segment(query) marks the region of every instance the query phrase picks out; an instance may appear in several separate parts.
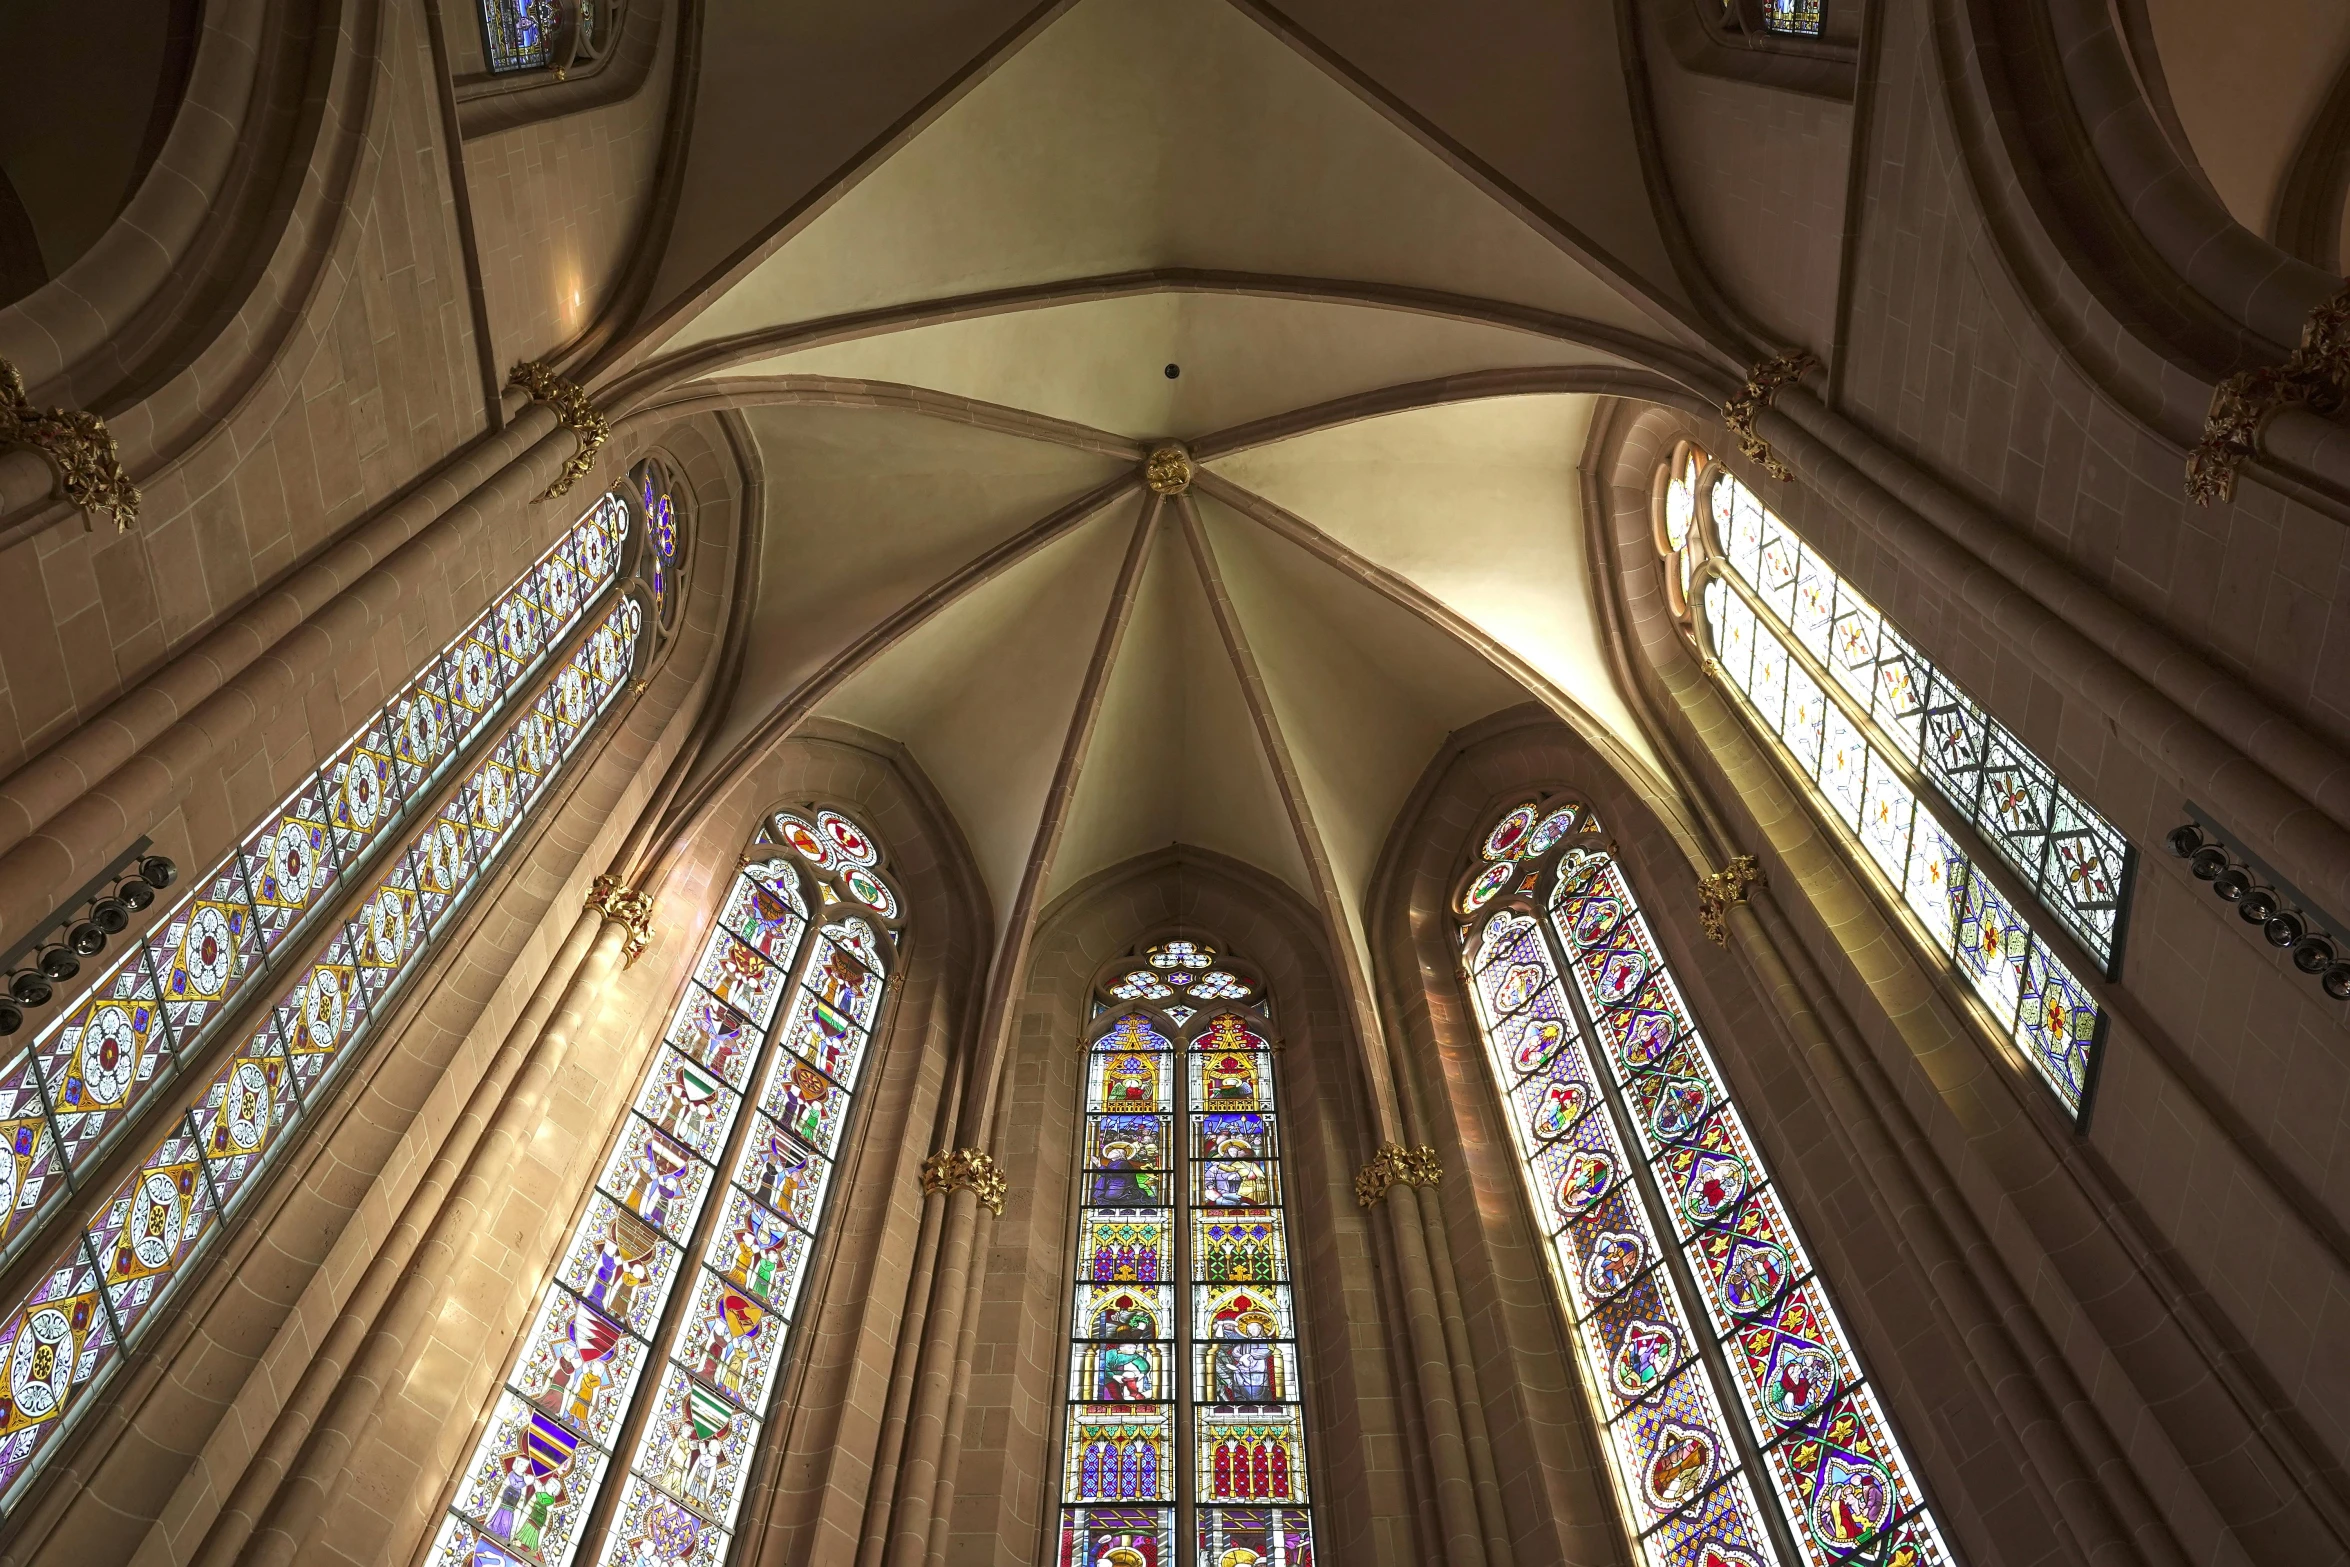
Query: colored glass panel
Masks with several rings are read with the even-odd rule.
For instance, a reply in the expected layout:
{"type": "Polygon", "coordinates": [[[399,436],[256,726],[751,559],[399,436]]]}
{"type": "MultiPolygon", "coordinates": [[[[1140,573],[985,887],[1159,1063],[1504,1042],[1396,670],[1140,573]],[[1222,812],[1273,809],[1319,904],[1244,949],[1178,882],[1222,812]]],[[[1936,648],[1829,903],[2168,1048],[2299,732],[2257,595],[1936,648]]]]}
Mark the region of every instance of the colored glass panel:
{"type": "Polygon", "coordinates": [[[1810,775],[1834,795],[1809,728],[1817,715],[1796,707],[1813,683],[1780,643],[1804,646],[1881,732],[1869,742],[1886,746],[1919,771],[2110,975],[2117,963],[2120,918],[2132,852],[2120,831],[2062,783],[2048,766],[1911,645],[1821,557],[1736,479],[1722,474],[1711,491],[1718,541],[1729,569],[1769,608],[1758,620],[1729,589],[1708,585],[1706,601],[1723,669],[1810,775]]]}
{"type": "Polygon", "coordinates": [[[1623,1515],[1647,1567],[1691,1567],[1726,1561],[1835,1567],[1950,1560],[1860,1364],[1620,868],[1606,855],[1570,847],[1548,868],[1525,856],[1542,889],[1542,917],[1506,908],[1465,930],[1464,969],[1535,1217],[1550,1241],[1553,1269],[1623,1515]]]}
{"type": "Polygon", "coordinates": [[[490,71],[500,73],[547,67],[551,62],[557,16],[552,0],[480,0],[483,30],[490,71]]]}
{"type": "MultiPolygon", "coordinates": [[[[8,1430],[0,1433],[0,1486],[12,1506],[41,1452],[118,1360],[124,1336],[137,1330],[203,1243],[220,1230],[329,1074],[353,1057],[352,1045],[426,947],[402,913],[415,899],[414,849],[441,826],[428,819],[383,863],[371,892],[268,1008],[261,1026],[215,1068],[205,1085],[159,1130],[143,1159],[108,1195],[85,1231],[75,1233],[9,1321],[68,1322],[77,1351],[36,1414],[19,1398],[8,1430]],[[66,1281],[86,1278],[108,1323],[103,1334],[58,1303],[66,1281]]],[[[49,1118],[60,1134],[92,1149],[125,1126],[108,1118],[166,1074],[151,1069],[219,1013],[240,964],[256,961],[267,903],[232,900],[232,883],[259,862],[248,846],[112,973],[105,991],[64,1018],[36,1045],[43,1080],[58,1099],[49,1118]],[[153,959],[166,973],[159,1006],[147,976],[153,959]]],[[[605,709],[624,687],[627,663],[598,645],[633,646],[642,613],[624,599],[570,656],[573,666],[608,670],[592,680],[592,713],[605,709]]],[[[445,909],[483,883],[481,872],[525,817],[518,805],[493,842],[478,847],[444,893],[445,909]]],[[[20,1183],[47,1179],[39,1137],[26,1137],[16,1170],[20,1183]]],[[[49,1369],[61,1339],[35,1336],[22,1347],[49,1369]]],[[[493,744],[461,783],[461,789],[497,760],[493,744]]],[[[553,703],[551,684],[516,723],[553,703]]],[[[13,1359],[0,1367],[0,1380],[24,1374],[13,1359]]],[[[568,749],[575,750],[587,729],[575,728],[568,749]]],[[[290,810],[279,821],[308,821],[290,810]]]]}
{"type": "Polygon", "coordinates": [[[723,898],[550,1283],[533,1333],[508,1374],[506,1398],[525,1400],[576,1436],[579,1454],[564,1502],[584,1520],[609,1474],[619,1475],[619,1499],[600,1542],[547,1532],[526,1549],[517,1512],[499,1516],[478,1480],[508,1431],[495,1420],[464,1471],[435,1547],[437,1563],[500,1559],[467,1552],[498,1551],[547,1567],[573,1560],[723,1562],[821,1218],[831,1163],[851,1109],[850,1084],[886,981],[880,940],[861,918],[814,926],[800,872],[784,859],[746,862],[723,898]],[[802,1025],[821,1005],[839,1034],[810,1045],[802,1025]],[[615,1448],[635,1404],[645,1415],[623,1464],[615,1448]],[[583,1399],[586,1361],[612,1365],[583,1399]],[[601,1358],[566,1349],[584,1333],[601,1358]]]}
{"type": "MultiPolygon", "coordinates": [[[[1203,1017],[1187,1008],[1183,1046],[1146,1015],[1126,1012],[1102,1027],[1086,1053],[1059,1557],[1069,1563],[1173,1562],[1179,1506],[1189,1505],[1195,1560],[1213,1567],[1252,1559],[1235,1553],[1279,1541],[1285,1562],[1313,1559],[1304,1427],[1289,1268],[1273,1046],[1257,1016],[1227,1011],[1203,1017]]],[[[1249,987],[1213,963],[1214,951],[1189,941],[1157,946],[1109,991],[1149,982],[1198,995],[1219,977],[1245,995],[1249,987]]],[[[1513,845],[1534,826],[1532,817],[1496,830],[1513,845]]]]}
{"type": "MultiPolygon", "coordinates": [[[[1955,791],[1991,800],[1986,836],[2013,866],[2030,843],[2030,854],[2058,860],[2067,851],[2081,858],[2081,877],[2114,893],[2108,908],[2118,910],[2118,876],[2102,853],[2081,847],[2093,838],[2045,768],[1961,697],[1921,706],[1915,730],[1852,722],[1839,703],[1826,702],[1815,725],[1797,718],[1804,701],[1820,702],[1819,689],[1795,663],[1779,625],[1754,611],[1734,588],[1719,579],[1706,583],[1705,604],[1725,675],[1817,789],[1820,802],[1904,900],[1928,938],[1967,982],[2001,1034],[2076,1117],[2085,1103],[2104,1013],[2062,960],[1996,890],[1936,821],[1955,791]],[[1944,799],[1919,799],[1894,748],[1909,734],[1920,740],[1908,763],[1935,781],[1944,799]],[[1762,680],[1766,664],[1788,671],[1772,684],[1762,680]]],[[[1869,675],[1836,676],[1846,691],[1880,693],[1886,688],[1872,662],[1869,675]]],[[[1911,690],[1913,653],[1903,651],[1899,689],[1911,690]]],[[[1890,630],[1874,622],[1869,647],[1881,647],[1890,630]]],[[[1829,579],[1820,592],[1842,605],[1841,590],[1829,579]]]]}
{"type": "MultiPolygon", "coordinates": [[[[0,1188],[0,1258],[66,1193],[64,1174],[96,1158],[146,1113],[157,1089],[176,1080],[182,1062],[206,1051],[214,1025],[284,943],[312,935],[323,904],[333,901],[385,834],[405,823],[412,802],[505,699],[457,724],[441,694],[444,651],[244,836],[234,851],[189,888],[111,963],[87,965],[77,1001],[60,1000],[57,1016],[0,1076],[0,1128],[45,1099],[52,1124],[45,1134],[26,1134],[11,1183],[0,1188]]],[[[548,573],[559,568],[572,584],[562,618],[540,617],[528,657],[540,660],[553,640],[571,631],[585,597],[601,592],[616,575],[620,535],[601,501],[508,588],[500,603],[540,594],[548,573]]],[[[599,689],[586,713],[598,712],[611,691],[599,689]]]]}

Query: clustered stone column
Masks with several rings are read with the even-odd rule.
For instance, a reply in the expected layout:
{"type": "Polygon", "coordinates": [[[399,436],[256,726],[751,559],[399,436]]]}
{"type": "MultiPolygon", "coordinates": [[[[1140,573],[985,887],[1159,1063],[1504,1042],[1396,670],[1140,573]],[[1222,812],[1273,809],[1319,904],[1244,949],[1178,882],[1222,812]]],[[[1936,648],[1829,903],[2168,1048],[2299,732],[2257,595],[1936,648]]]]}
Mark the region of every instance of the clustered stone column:
{"type": "Polygon", "coordinates": [[[399,1385],[477,1229],[509,1182],[515,1155],[542,1124],[548,1090],[568,1059],[591,1005],[649,937],[652,902],[608,875],[597,878],[582,914],[478,1085],[461,1121],[414,1192],[391,1239],[381,1250],[194,1556],[197,1567],[280,1567],[309,1557],[315,1532],[349,1463],[381,1422],[385,1397],[399,1385]]]}
{"type": "Polygon", "coordinates": [[[974,1298],[978,1283],[972,1264],[984,1223],[979,1216],[983,1207],[992,1218],[1001,1215],[1008,1186],[990,1154],[973,1146],[936,1152],[923,1162],[920,1178],[927,1208],[941,1211],[929,1309],[924,1318],[911,1407],[907,1417],[886,1557],[890,1567],[921,1567],[943,1551],[951,1503],[953,1454],[960,1450],[945,1440],[957,1428],[967,1396],[977,1323],[974,1298]]]}

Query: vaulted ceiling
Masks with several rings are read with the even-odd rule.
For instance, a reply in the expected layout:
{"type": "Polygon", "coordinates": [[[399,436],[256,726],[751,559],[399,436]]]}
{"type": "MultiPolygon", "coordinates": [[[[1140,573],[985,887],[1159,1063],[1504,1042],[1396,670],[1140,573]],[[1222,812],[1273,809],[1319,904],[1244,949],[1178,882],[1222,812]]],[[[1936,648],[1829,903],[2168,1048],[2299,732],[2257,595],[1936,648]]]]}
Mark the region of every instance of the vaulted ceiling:
{"type": "Polygon", "coordinates": [[[1343,54],[1358,7],[1330,7],[1327,34],[1228,0],[1079,0],[1004,42],[969,6],[955,20],[985,59],[838,49],[843,73],[869,83],[900,70],[907,121],[822,189],[800,168],[764,167],[725,32],[791,25],[716,12],[686,200],[714,180],[705,125],[729,125],[727,198],[683,214],[665,285],[681,290],[642,356],[648,370],[740,405],[767,470],[766,534],[747,662],[715,756],[740,753],[814,714],[902,741],[960,820],[1000,919],[1013,914],[1042,832],[1051,865],[1027,897],[1038,908],[1099,870],[1178,841],[1240,858],[1287,882],[1359,938],[1359,906],[1391,822],[1448,732],[1532,699],[1639,766],[1649,755],[1609,674],[1588,580],[1578,462],[1604,377],[1703,346],[1686,322],[1633,146],[1611,8],[1470,4],[1447,21],[1471,32],[1507,21],[1554,54],[1545,70],[1493,78],[1493,39],[1478,42],[1488,91],[1466,92],[1444,72],[1445,32],[1401,11],[1373,29],[1385,58],[1343,54]],[[1191,492],[1162,503],[1140,484],[1144,455],[1172,440],[1199,458],[1191,492]],[[1048,799],[1065,752],[1080,764],[1065,802],[1048,799]]]}

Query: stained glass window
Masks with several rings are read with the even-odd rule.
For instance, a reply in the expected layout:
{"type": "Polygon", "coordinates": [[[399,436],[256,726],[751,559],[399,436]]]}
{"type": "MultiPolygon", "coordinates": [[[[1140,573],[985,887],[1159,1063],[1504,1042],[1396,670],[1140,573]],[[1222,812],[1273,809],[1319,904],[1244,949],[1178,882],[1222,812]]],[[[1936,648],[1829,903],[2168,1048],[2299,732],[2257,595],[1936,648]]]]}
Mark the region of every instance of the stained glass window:
{"type": "Polygon", "coordinates": [[[1203,942],[1178,940],[1147,947],[1102,987],[1109,1009],[1092,1028],[1083,1078],[1079,1213],[1063,1457],[1059,1567],[1172,1567],[1186,1556],[1203,1567],[1313,1567],[1313,1528],[1285,1211],[1273,1034],[1258,983],[1203,942]],[[1147,1009],[1132,998],[1163,999],[1180,991],[1214,1006],[1147,1009]],[[1158,980],[1156,995],[1135,987],[1138,979],[1158,980]]]}
{"type": "Polygon", "coordinates": [[[768,1417],[870,1043],[895,964],[898,908],[874,842],[852,818],[832,809],[779,812],[758,834],[751,858],[735,877],[612,1142],[455,1489],[431,1560],[435,1567],[563,1567],[577,1556],[620,1567],[656,1562],[713,1567],[725,1560],[762,1426],[768,1417]],[[619,1491],[598,1548],[581,1536],[599,1494],[614,1483],[619,1491]]]}
{"type": "Polygon", "coordinates": [[[680,537],[677,507],[665,467],[657,458],[647,458],[636,466],[630,479],[646,523],[649,545],[646,569],[655,602],[656,619],[667,625],[678,585],[680,537]]]}
{"type": "MultiPolygon", "coordinates": [[[[603,496],[475,622],[434,657],[253,828],[111,965],[99,965],[79,1000],[60,996],[57,1018],[0,1071],[0,1121],[16,1143],[14,1160],[0,1161],[0,1262],[22,1249],[92,1163],[133,1130],[190,1057],[210,1051],[221,1019],[263,975],[263,961],[289,941],[310,936],[343,889],[368,874],[458,765],[462,754],[501,715],[615,580],[626,513],[617,496],[603,496]]],[[[557,677],[562,711],[543,715],[535,708],[506,740],[531,781],[557,762],[553,747],[589,722],[588,676],[567,669],[557,677]]],[[[367,999],[356,990],[328,993],[323,981],[305,1014],[330,1021],[367,999]]],[[[414,892],[387,906],[386,920],[414,919],[414,892]]],[[[494,774],[499,799],[511,805],[510,766],[494,774]]]]}
{"type": "Polygon", "coordinates": [[[2080,947],[2108,974],[2118,966],[2121,913],[2133,856],[2127,841],[2000,723],[1987,715],[1737,480],[1717,476],[1708,499],[1722,569],[1710,574],[1701,594],[1713,657],[1750,712],[1816,788],[1821,804],[1973,990],[2002,1033],[2075,1117],[2087,1103],[2104,1012],[2059,953],[1957,841],[1943,812],[1971,826],[2080,947]]]}
{"type": "Polygon", "coordinates": [[[1555,799],[1519,806],[1501,819],[1528,823],[1499,846],[1489,837],[1456,894],[1465,974],[1500,1097],[1625,1524],[1646,1567],[1934,1567],[1952,1560],[1877,1397],[1599,825],[1579,801],[1555,799]],[[1508,867],[1509,896],[1474,898],[1494,864],[1508,867]]]}
{"type": "Polygon", "coordinates": [[[500,606],[456,644],[164,921],[99,990],[37,1045],[15,1097],[19,1235],[27,1208],[63,1197],[62,1170],[134,1128],[120,1119],[196,1058],[211,1064],[202,1086],[180,1099],[178,1114],[141,1128],[154,1139],[135,1168],[121,1178],[85,1230],[71,1232],[0,1321],[0,1386],[13,1390],[0,1415],[0,1504],[14,1507],[48,1449],[122,1362],[126,1346],[241,1204],[410,974],[435,935],[466,902],[631,675],[643,614],[627,597],[599,611],[594,627],[430,811],[424,794],[470,733],[495,718],[596,586],[608,581],[618,542],[601,507],[567,540],[560,614],[549,613],[547,559],[524,578],[534,611],[527,640],[504,641],[473,710],[445,699],[460,661],[488,656],[500,606]],[[192,1054],[241,982],[259,972],[258,962],[351,880],[371,888],[311,963],[293,974],[247,1036],[199,1059],[192,1054]],[[357,848],[404,821],[411,804],[421,811],[387,855],[354,868],[357,848]],[[355,780],[373,777],[386,795],[361,797],[355,780]]]}
{"type": "Polygon", "coordinates": [[[1819,36],[1822,31],[1823,0],[1762,0],[1763,23],[1766,30],[1773,33],[1801,36],[1819,36]]]}
{"type": "Polygon", "coordinates": [[[552,51],[559,20],[554,0],[480,0],[485,41],[491,72],[507,72],[545,67],[553,63],[552,51]]]}

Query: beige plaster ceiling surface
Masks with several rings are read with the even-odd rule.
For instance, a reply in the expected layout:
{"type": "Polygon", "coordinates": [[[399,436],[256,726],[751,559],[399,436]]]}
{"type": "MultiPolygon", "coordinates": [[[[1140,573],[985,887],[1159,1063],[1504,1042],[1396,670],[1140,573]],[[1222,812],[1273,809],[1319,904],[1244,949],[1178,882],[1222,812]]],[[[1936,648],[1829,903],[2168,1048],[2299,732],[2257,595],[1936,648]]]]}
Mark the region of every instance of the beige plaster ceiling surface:
{"type": "Polygon", "coordinates": [[[1171,514],[1163,516],[1119,660],[1112,672],[1078,794],[1046,894],[1057,895],[1136,855],[1177,842],[1207,848],[1268,870],[1310,901],[1315,887],[1288,820],[1277,780],[1255,736],[1250,712],[1177,522],[1171,514]]]}
{"type": "Polygon", "coordinates": [[[2196,158],[2236,221],[2256,233],[2268,234],[2282,180],[2310,122],[2350,56],[2350,7],[2337,0],[2244,0],[2218,7],[2195,0],[2147,0],[2147,10],[2169,96],[2196,158]]]}
{"type": "Polygon", "coordinates": [[[727,744],[824,664],[943,575],[1125,468],[1115,459],[907,413],[841,408],[759,408],[747,416],[770,476],[762,575],[735,709],[719,740],[727,744]]]}
{"type": "Polygon", "coordinates": [[[894,645],[843,683],[821,706],[820,713],[902,741],[959,818],[1000,920],[1011,906],[1138,507],[1128,502],[1047,547],[947,607],[917,634],[894,645]]]}
{"type": "Polygon", "coordinates": [[[1364,898],[1399,811],[1451,733],[1533,698],[1653,782],[1654,763],[1607,671],[1587,577],[1579,467],[1595,401],[1588,391],[1492,396],[1482,373],[1622,365],[1680,345],[1641,303],[1391,121],[1322,66],[1222,0],[1078,0],[687,321],[670,346],[762,333],[783,346],[795,325],[888,305],[893,315],[736,360],[674,359],[741,406],[764,471],[765,531],[742,676],[708,763],[714,775],[745,762],[804,714],[836,719],[901,742],[958,821],[1000,922],[1173,843],[1251,863],[1320,908],[1361,969],[1364,898]],[[951,303],[971,293],[1164,267],[1316,275],[1319,294],[1161,277],[979,313],[951,303]],[[1138,457],[1169,438],[1219,451],[1182,501],[1147,499],[1138,457]],[[1088,705],[1088,669],[1144,516],[1156,516],[1119,641],[1088,705]],[[1394,285],[1502,301],[1494,310],[1432,310],[1394,285]],[[1604,351],[1527,314],[1574,313],[1603,324],[1604,351]],[[1066,753],[1076,787],[1056,805],[1051,784],[1066,753]],[[1115,494],[1078,522],[1080,501],[1115,494]]]}
{"type": "Polygon", "coordinates": [[[1161,267],[1215,268],[1404,285],[1501,300],[1640,330],[1653,319],[1387,119],[1222,0],[1082,0],[672,337],[672,348],[792,322],[987,290],[1161,267]]]}
{"type": "Polygon", "coordinates": [[[1578,467],[1593,409],[1589,395],[1507,397],[1433,406],[1319,430],[1220,458],[1210,468],[1315,523],[1351,550],[1413,582],[1506,646],[1644,756],[1649,751],[1612,678],[1591,604],[1578,467]]]}
{"type": "Polygon", "coordinates": [[[1286,737],[1353,931],[1360,933],[1360,902],[1397,811],[1449,732],[1528,699],[1528,693],[1469,649],[1372,591],[1209,499],[1198,506],[1207,537],[1255,654],[1273,710],[1286,737]]]}
{"type": "Polygon", "coordinates": [[[1480,370],[1620,363],[1603,354],[1537,334],[1476,323],[1319,301],[1219,294],[1161,292],[964,320],[780,355],[737,367],[735,374],[828,376],[878,380],[942,390],[1140,438],[1187,438],[1377,388],[1480,370]],[[1170,362],[1181,372],[1172,380],[1163,373],[1170,362]]]}

